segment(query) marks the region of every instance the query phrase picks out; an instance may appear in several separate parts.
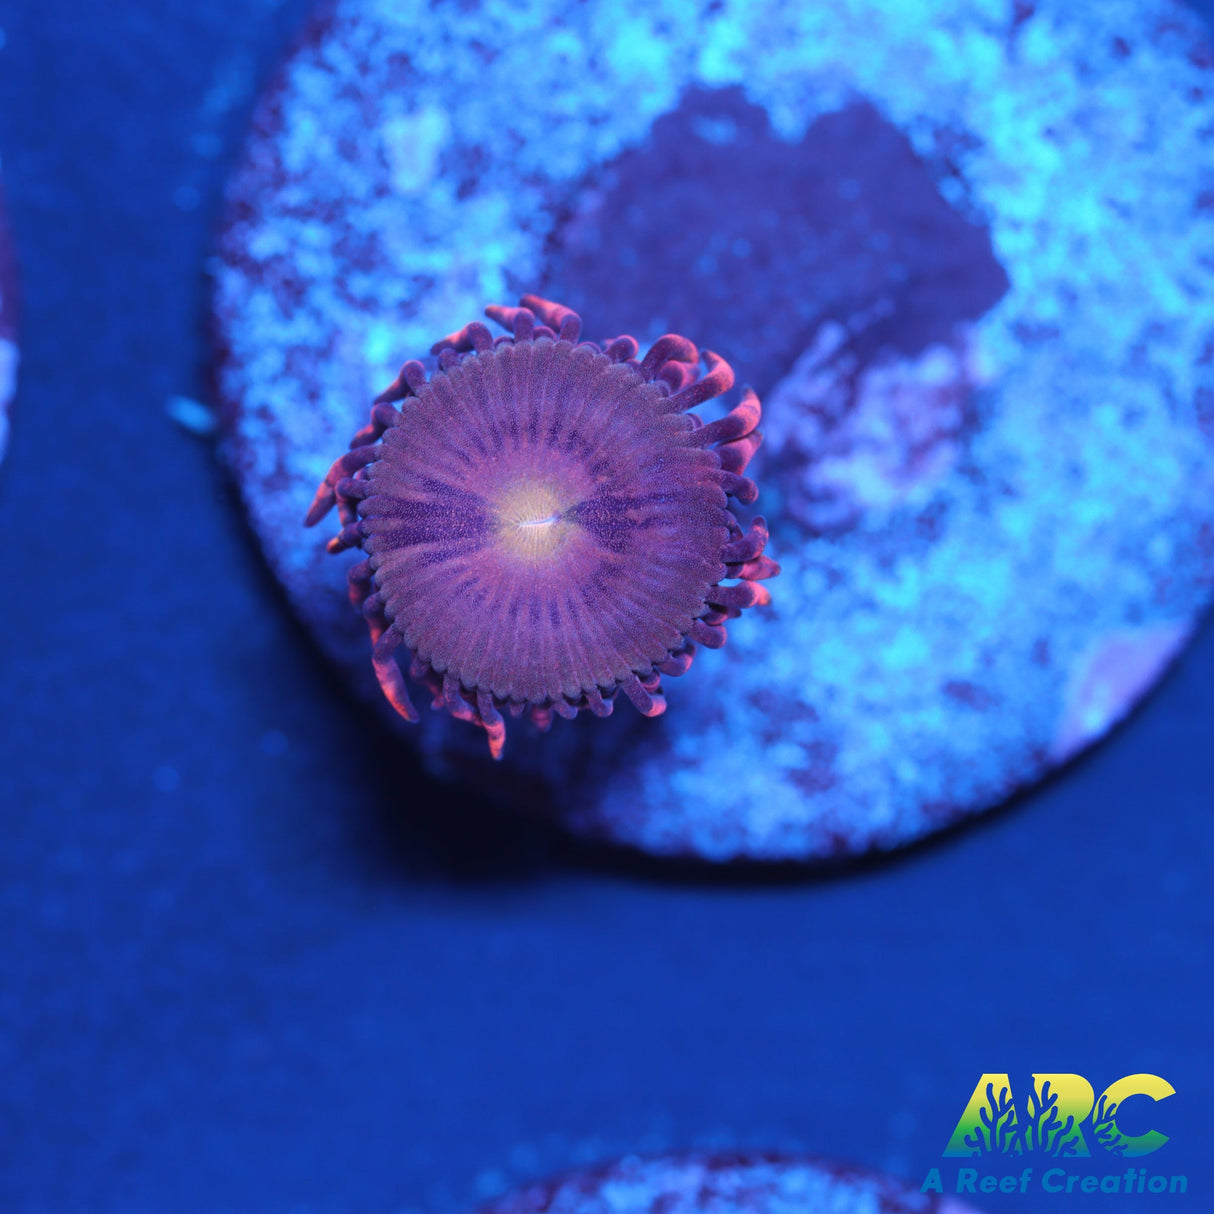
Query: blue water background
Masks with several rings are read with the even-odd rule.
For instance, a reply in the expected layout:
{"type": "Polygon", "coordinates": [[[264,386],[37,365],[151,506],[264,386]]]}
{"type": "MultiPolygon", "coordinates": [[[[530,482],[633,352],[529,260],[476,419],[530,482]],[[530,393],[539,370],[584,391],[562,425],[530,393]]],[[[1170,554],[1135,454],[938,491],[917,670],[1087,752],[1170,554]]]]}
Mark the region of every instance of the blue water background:
{"type": "MultiPolygon", "coordinates": [[[[287,613],[209,448],[165,416],[170,395],[205,395],[204,261],[251,102],[239,80],[263,81],[309,9],[301,0],[44,4],[0,2],[0,154],[23,280],[22,368],[12,444],[0,476],[5,543],[0,619],[0,960],[0,1210],[16,1213],[448,1211],[524,1178],[614,1153],[702,1145],[800,1146],[921,1177],[935,1163],[979,1072],[1081,1071],[1098,1085],[1139,1069],[1170,1078],[1179,1094],[1144,1120],[1173,1135],[1151,1168],[1189,1174],[1188,1210],[1214,1210],[1210,875],[1214,848],[1214,634],[1208,627],[1147,705],[1094,754],[1004,812],[922,848],[830,878],[713,878],[600,855],[481,809],[422,779],[354,705],[287,613]]],[[[990,1210],[1061,1209],[1057,1201],[994,1198],[990,1210]]],[[[1101,1210],[1161,1209],[1160,1203],[1110,1198],[1101,1210]]]]}

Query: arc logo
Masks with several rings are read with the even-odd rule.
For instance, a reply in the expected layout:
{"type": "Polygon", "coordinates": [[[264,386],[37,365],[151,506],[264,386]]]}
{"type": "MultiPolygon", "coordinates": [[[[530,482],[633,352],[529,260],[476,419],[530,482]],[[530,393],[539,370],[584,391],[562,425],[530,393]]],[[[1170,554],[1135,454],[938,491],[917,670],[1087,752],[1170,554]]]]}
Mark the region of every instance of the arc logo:
{"type": "Polygon", "coordinates": [[[1130,1074],[1114,1081],[1097,1095],[1092,1084],[1082,1075],[1066,1073],[1035,1073],[1021,1103],[1014,1095],[1010,1078],[1006,1073],[982,1074],[944,1151],[944,1157],[965,1158],[1002,1155],[1069,1158],[1091,1157],[1093,1153],[1128,1159],[1150,1155],[1168,1142],[1168,1136],[1153,1129],[1130,1135],[1118,1123],[1118,1115],[1125,1100],[1142,1096],[1157,1103],[1174,1094],[1175,1089],[1164,1078],[1148,1073],[1130,1074]]]}

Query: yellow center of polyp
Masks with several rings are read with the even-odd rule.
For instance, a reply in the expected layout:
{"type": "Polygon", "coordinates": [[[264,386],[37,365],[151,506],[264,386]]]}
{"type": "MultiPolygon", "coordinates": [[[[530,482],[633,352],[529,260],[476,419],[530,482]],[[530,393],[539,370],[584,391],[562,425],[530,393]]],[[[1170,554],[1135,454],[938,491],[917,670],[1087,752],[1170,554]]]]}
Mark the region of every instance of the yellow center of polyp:
{"type": "Polygon", "coordinates": [[[551,485],[528,479],[513,483],[502,492],[496,504],[499,543],[503,551],[513,557],[532,563],[544,562],[554,556],[571,530],[571,524],[563,517],[564,505],[551,485]]]}

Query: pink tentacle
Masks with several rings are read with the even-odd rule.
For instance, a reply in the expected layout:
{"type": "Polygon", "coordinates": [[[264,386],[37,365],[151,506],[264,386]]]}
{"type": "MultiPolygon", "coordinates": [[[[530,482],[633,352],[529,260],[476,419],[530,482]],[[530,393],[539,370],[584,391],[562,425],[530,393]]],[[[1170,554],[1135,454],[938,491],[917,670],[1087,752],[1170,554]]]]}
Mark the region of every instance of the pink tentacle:
{"type": "Polygon", "coordinates": [[[511,330],[515,341],[530,340],[534,334],[536,315],[527,307],[508,307],[500,305],[491,305],[485,308],[486,316],[504,328],[511,330]]]}
{"type": "Polygon", "coordinates": [[[389,386],[375,398],[374,404],[391,404],[416,394],[426,382],[425,366],[418,360],[408,360],[401,368],[397,376],[389,386]]]}
{"type": "Polygon", "coordinates": [[[364,604],[371,593],[373,584],[370,560],[365,560],[350,567],[347,573],[348,594],[351,605],[355,610],[361,612],[364,604]]]}
{"type": "Polygon", "coordinates": [[[343,478],[337,482],[335,488],[338,498],[345,498],[350,501],[360,501],[371,495],[374,487],[371,481],[362,476],[356,476],[343,478]]]}
{"type": "Polygon", "coordinates": [[[370,482],[361,471],[353,477],[345,477],[337,481],[334,488],[339,518],[343,526],[347,526],[358,520],[357,503],[371,494],[372,487],[370,482]]]}
{"type": "Polygon", "coordinates": [[[431,355],[437,355],[447,350],[452,350],[458,353],[473,351],[480,353],[493,349],[493,336],[487,327],[479,321],[472,321],[456,332],[441,339],[430,348],[431,355]]]}
{"type": "Polygon", "coordinates": [[[638,352],[638,344],[634,337],[623,335],[603,343],[603,352],[612,362],[626,362],[635,358],[638,352]]]}
{"type": "Polygon", "coordinates": [[[644,683],[635,673],[630,673],[621,683],[621,690],[643,716],[654,717],[662,714],[666,709],[666,700],[660,691],[660,683],[648,678],[644,683]]]}
{"type": "Polygon", "coordinates": [[[758,516],[752,522],[745,536],[737,528],[737,536],[724,546],[721,553],[721,558],[727,565],[748,562],[762,555],[769,538],[769,533],[766,522],[762,516],[758,516]]]}
{"type": "Polygon", "coordinates": [[[479,714],[463,693],[459,679],[447,671],[442,677],[436,697],[435,707],[444,708],[456,719],[468,722],[480,724],[479,714]]]}
{"type": "Polygon", "coordinates": [[[706,619],[699,619],[692,622],[690,633],[692,639],[710,649],[719,649],[725,644],[727,637],[726,630],[718,623],[714,624],[706,622],[706,619]]]}
{"type": "Polygon", "coordinates": [[[747,562],[741,566],[738,576],[753,581],[765,580],[778,575],[781,571],[780,565],[769,557],[761,556],[754,560],[747,562]]]}
{"type": "Polygon", "coordinates": [[[655,376],[655,382],[662,383],[666,385],[672,395],[679,392],[695,379],[695,370],[694,366],[672,360],[664,364],[655,376]]]}
{"type": "Polygon", "coordinates": [[[481,723],[486,732],[491,758],[500,761],[504,748],[506,733],[505,722],[493,701],[492,694],[484,689],[478,689],[476,698],[478,715],[481,723]]]}
{"type": "Polygon", "coordinates": [[[338,458],[332,465],[318,489],[304,520],[304,526],[313,526],[325,516],[337,501],[336,487],[337,483],[378,458],[379,453],[377,445],[369,445],[348,451],[338,458]]]}
{"type": "Polygon", "coordinates": [[[753,480],[729,471],[720,471],[717,475],[718,480],[725,492],[743,504],[750,504],[757,500],[758,492],[757,486],[753,480]]]}
{"type": "Polygon", "coordinates": [[[672,408],[677,411],[685,411],[726,392],[733,386],[735,377],[731,366],[720,356],[711,351],[705,350],[702,355],[705,363],[709,367],[708,373],[670,399],[672,408]]]}
{"type": "Polygon", "coordinates": [[[746,387],[741,401],[724,417],[706,424],[699,429],[691,440],[696,446],[705,446],[718,443],[730,443],[750,435],[760,423],[762,414],[761,404],[752,389],[746,387]]]}
{"type": "Polygon", "coordinates": [[[377,592],[368,594],[361,606],[360,610],[367,624],[373,646],[389,627],[384,610],[384,601],[381,595],[377,592]]]}
{"type": "Polygon", "coordinates": [[[369,444],[378,440],[386,430],[398,423],[400,416],[399,412],[392,404],[384,402],[373,403],[371,411],[371,419],[368,425],[359,430],[349,444],[350,449],[369,444]]]}
{"type": "Polygon", "coordinates": [[[665,334],[657,339],[644,357],[639,369],[643,378],[652,381],[667,361],[676,361],[694,365],[698,362],[699,352],[695,344],[685,337],[675,334],[665,334]]]}
{"type": "Polygon", "coordinates": [[[395,649],[400,645],[401,638],[390,629],[383,633],[374,646],[372,657],[373,668],[382,691],[389,703],[404,719],[417,723],[420,717],[409,696],[400,667],[394,656],[395,649]]]}
{"type": "Polygon", "coordinates": [[[337,554],[350,548],[360,546],[365,536],[364,528],[361,521],[355,521],[342,528],[338,535],[330,539],[326,545],[327,551],[331,554],[337,554]]]}
{"type": "Polygon", "coordinates": [[[708,600],[714,607],[741,611],[758,605],[764,596],[765,590],[752,581],[743,581],[735,585],[716,585],[708,592],[708,600]]]}
{"type": "Polygon", "coordinates": [[[683,650],[672,654],[669,658],[657,663],[655,667],[661,674],[674,677],[684,675],[692,665],[694,658],[694,646],[690,641],[683,650]]]}
{"type": "Polygon", "coordinates": [[[717,449],[722,469],[737,474],[743,473],[762,443],[763,439],[762,433],[754,432],[741,439],[722,445],[717,449]]]}
{"type": "Polygon", "coordinates": [[[542,298],[536,295],[529,294],[523,296],[520,301],[522,306],[531,310],[546,325],[556,330],[559,339],[576,343],[581,333],[582,323],[580,315],[571,308],[542,298]]]}

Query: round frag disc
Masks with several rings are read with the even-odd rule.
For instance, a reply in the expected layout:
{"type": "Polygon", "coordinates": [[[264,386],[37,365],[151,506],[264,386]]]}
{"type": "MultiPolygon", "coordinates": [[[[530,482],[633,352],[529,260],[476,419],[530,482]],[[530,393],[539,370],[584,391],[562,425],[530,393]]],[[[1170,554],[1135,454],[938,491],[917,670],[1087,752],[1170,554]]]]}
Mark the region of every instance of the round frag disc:
{"type": "Polygon", "coordinates": [[[809,860],[895,847],[998,803],[1100,738],[1160,676],[1207,603],[1214,566],[1214,205],[1205,171],[1214,121],[1212,58],[1201,20],[1178,3],[1010,5],[1002,25],[979,0],[954,0],[912,11],[890,0],[848,4],[534,1],[437,15],[420,2],[341,0],[309,29],[263,100],[234,180],[214,273],[225,447],[270,563],[325,651],[374,696],[365,626],[346,602],[345,564],[300,524],[316,485],[401,363],[497,304],[534,289],[580,310],[590,338],[632,332],[643,344],[671,329],[723,354],[764,399],[766,443],[753,466],[782,574],[771,585],[775,604],[730,625],[730,643],[669,684],[664,718],[558,721],[548,736],[517,730],[500,765],[488,761],[481,732],[434,713],[404,731],[437,775],[468,777],[493,794],[554,814],[571,830],[662,854],[809,860]]]}
{"type": "Polygon", "coordinates": [[[630,1156],[615,1163],[536,1184],[496,1200],[481,1209],[481,1214],[767,1214],[973,1214],[972,1209],[949,1197],[920,1192],[916,1187],[877,1173],[815,1157],[734,1153],[677,1155],[647,1159],[630,1156]]]}
{"type": "Polygon", "coordinates": [[[17,304],[16,269],[2,188],[0,188],[0,461],[4,456],[7,446],[9,427],[8,413],[15,393],[19,356],[17,340],[17,304]]]}

